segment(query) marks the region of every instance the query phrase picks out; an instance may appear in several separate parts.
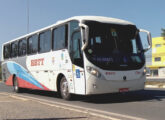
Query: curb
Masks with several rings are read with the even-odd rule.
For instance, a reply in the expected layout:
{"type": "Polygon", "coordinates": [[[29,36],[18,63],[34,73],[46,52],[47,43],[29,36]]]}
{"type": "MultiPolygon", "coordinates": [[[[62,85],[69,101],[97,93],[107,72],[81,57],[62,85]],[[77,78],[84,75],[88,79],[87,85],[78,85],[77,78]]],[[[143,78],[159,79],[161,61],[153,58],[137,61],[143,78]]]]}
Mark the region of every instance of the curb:
{"type": "Polygon", "coordinates": [[[165,85],[145,85],[145,88],[165,88],[165,85]]]}

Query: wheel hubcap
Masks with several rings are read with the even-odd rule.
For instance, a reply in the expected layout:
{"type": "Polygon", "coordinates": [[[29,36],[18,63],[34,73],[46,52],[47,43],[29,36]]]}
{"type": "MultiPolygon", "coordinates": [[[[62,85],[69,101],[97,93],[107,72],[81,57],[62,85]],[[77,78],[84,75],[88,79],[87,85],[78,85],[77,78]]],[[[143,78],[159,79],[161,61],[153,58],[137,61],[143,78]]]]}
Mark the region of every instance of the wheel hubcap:
{"type": "Polygon", "coordinates": [[[16,90],[18,90],[18,86],[16,84],[15,89],[16,90]]]}
{"type": "Polygon", "coordinates": [[[64,81],[62,84],[62,92],[64,96],[67,96],[68,92],[68,85],[67,81],[64,81]]]}
{"type": "Polygon", "coordinates": [[[16,80],[14,83],[14,88],[17,92],[18,88],[18,85],[16,80]]]}

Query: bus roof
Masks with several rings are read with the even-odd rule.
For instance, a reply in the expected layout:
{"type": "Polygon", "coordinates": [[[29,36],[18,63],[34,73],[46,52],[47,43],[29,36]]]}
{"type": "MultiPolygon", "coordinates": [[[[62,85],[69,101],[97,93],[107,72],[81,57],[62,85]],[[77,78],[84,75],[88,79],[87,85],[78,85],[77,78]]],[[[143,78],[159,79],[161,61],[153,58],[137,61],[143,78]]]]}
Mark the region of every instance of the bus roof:
{"type": "Polygon", "coordinates": [[[106,23],[120,24],[124,24],[124,25],[128,24],[132,24],[133,26],[133,23],[123,20],[114,18],[99,16],[74,16],[76,17],[72,17],[63,21],[64,20],[56,22],[58,23],[62,23],[66,21],[75,20],[81,21],[86,20],[96,21],[106,23]]]}
{"type": "Polygon", "coordinates": [[[21,39],[25,38],[31,35],[35,34],[39,32],[41,32],[50,28],[52,28],[58,25],[68,22],[72,20],[76,20],[82,22],[80,21],[88,20],[100,22],[105,23],[119,24],[124,25],[129,25],[127,24],[135,25],[132,23],[124,20],[113,18],[108,17],[96,16],[75,16],[70,18],[69,18],[65,20],[61,20],[56,22],[56,23],[46,27],[40,29],[30,33],[14,39],[9,41],[5,43],[3,44],[5,44],[21,39]]]}

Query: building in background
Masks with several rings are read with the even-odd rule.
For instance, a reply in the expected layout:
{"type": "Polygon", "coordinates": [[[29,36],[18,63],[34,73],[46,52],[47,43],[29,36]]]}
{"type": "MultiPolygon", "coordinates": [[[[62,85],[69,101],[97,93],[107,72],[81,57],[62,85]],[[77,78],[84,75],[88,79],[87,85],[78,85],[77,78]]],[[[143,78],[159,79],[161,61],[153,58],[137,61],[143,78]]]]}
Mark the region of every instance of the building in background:
{"type": "Polygon", "coordinates": [[[150,70],[149,75],[152,76],[165,77],[165,38],[163,37],[155,37],[157,38],[152,38],[152,60],[151,65],[147,65],[147,66],[150,70]]]}

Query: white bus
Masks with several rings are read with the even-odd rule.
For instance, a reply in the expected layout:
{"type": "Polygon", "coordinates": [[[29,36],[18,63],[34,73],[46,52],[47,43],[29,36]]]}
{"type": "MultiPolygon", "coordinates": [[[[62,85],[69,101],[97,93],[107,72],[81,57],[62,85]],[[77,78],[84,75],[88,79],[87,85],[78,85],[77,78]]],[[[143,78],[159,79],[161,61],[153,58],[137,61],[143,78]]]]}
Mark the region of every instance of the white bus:
{"type": "Polygon", "coordinates": [[[3,44],[2,49],[2,78],[6,85],[9,85],[13,86],[15,92],[20,92],[21,88],[37,89],[40,90],[56,91],[66,100],[70,99],[72,94],[87,95],[134,91],[144,89],[145,79],[146,79],[145,70],[145,57],[144,52],[148,50],[151,46],[151,35],[148,31],[137,28],[133,23],[119,19],[95,16],[76,16],[78,17],[73,17],[66,20],[57,22],[57,23],[39,30],[20,37],[3,44]],[[147,32],[148,48],[144,49],[138,32],[147,32]]]}

